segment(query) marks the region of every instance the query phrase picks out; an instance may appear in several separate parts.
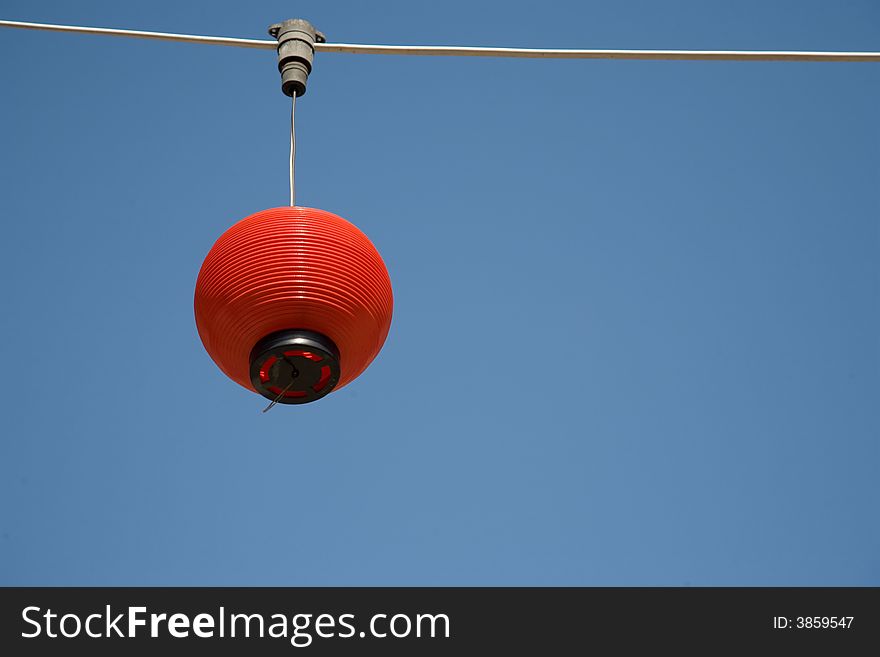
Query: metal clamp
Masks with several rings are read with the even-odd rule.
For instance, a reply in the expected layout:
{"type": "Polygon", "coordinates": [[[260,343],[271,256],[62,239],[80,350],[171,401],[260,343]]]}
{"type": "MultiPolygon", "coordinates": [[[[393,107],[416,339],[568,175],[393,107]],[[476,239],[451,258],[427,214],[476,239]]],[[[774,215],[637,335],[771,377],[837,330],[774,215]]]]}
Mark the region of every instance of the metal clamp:
{"type": "Polygon", "coordinates": [[[315,29],[313,25],[304,19],[290,19],[271,25],[268,30],[269,34],[277,40],[278,66],[282,79],[282,92],[288,96],[301,96],[305,94],[307,80],[312,68],[315,42],[323,44],[326,40],[323,34],[315,29]]]}

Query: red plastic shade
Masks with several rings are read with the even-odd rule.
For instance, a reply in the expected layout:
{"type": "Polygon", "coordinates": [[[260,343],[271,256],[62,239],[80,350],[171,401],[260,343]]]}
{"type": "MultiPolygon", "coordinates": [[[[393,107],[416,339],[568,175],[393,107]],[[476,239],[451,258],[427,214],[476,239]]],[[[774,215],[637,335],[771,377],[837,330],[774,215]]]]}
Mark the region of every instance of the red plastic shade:
{"type": "Polygon", "coordinates": [[[196,283],[194,306],[198,332],[209,355],[227,376],[249,390],[254,390],[249,378],[250,353],[258,341],[270,333],[284,329],[306,329],[328,336],[339,348],[341,376],[336,388],[340,388],[359,376],[380,351],[389,331],[393,307],[392,287],[384,262],[370,240],[353,224],[329,212],[305,207],[282,207],[261,211],[242,220],[227,230],[217,241],[206,256],[196,283]]]}

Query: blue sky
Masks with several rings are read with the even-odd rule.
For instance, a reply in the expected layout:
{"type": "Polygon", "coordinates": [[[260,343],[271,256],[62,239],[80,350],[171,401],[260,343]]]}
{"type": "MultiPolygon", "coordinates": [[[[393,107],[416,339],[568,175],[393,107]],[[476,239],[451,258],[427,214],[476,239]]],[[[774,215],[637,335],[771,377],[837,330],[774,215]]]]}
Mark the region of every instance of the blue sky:
{"type": "MultiPolygon", "coordinates": [[[[0,585],[880,585],[880,127],[880,64],[539,61],[320,55],[298,113],[298,201],[343,215],[369,234],[387,263],[395,291],[395,317],[385,349],[358,381],[317,403],[259,414],[265,401],[227,380],[203,351],[193,322],[192,295],[200,263],[218,235],[243,216],[287,202],[287,113],[272,52],[4,30],[0,34],[2,208],[0,348],[0,585]]],[[[337,42],[628,48],[879,50],[880,6],[871,0],[842,2],[326,2],[297,6],[287,2],[4,2],[2,18],[262,38],[270,23],[300,14],[337,42]]]]}

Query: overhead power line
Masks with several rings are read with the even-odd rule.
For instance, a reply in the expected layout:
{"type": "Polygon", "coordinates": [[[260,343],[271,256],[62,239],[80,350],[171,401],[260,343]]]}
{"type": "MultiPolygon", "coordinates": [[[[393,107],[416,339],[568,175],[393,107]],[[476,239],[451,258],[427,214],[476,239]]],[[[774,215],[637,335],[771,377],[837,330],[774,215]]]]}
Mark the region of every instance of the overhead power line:
{"type": "Polygon", "coordinates": [[[170,33],[107,28],[36,23],[0,20],[0,27],[6,27],[33,30],[112,36],[192,43],[260,49],[276,49],[277,41],[238,38],[189,35],[170,33]]]}
{"type": "MultiPolygon", "coordinates": [[[[726,61],[777,61],[880,62],[880,52],[753,51],[677,50],[550,49],[491,47],[405,45],[383,45],[328,43],[314,43],[316,52],[335,53],[393,55],[494,57],[550,59],[606,59],[651,60],[726,61]]],[[[247,48],[274,50],[278,44],[273,40],[265,40],[155,32],[0,20],[0,27],[124,37],[247,48]]]]}

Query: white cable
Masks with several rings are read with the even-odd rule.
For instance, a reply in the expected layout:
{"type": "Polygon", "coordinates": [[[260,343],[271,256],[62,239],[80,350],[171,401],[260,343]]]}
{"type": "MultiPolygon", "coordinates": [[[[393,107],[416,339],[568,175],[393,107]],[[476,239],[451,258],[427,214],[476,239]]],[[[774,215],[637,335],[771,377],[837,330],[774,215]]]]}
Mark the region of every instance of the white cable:
{"type": "MultiPolygon", "coordinates": [[[[316,52],[359,54],[409,55],[432,56],[458,56],[569,59],[685,60],[698,61],[813,61],[838,62],[880,62],[880,52],[755,51],[623,50],[593,49],[587,50],[452,46],[421,46],[315,43],[316,52]]],[[[105,35],[226,46],[274,50],[277,46],[277,41],[154,32],[35,23],[0,20],[0,27],[105,35]]]]}
{"type": "Polygon", "coordinates": [[[522,48],[449,46],[409,46],[315,43],[315,50],[320,52],[363,54],[493,57],[551,59],[615,59],[638,60],[745,61],[823,61],[846,62],[880,61],[880,52],[818,52],[774,51],[706,51],[674,50],[544,49],[522,48]]]}
{"type": "Polygon", "coordinates": [[[296,95],[295,91],[291,97],[290,141],[289,170],[289,185],[290,195],[289,204],[291,207],[295,206],[295,155],[296,151],[295,138],[295,125],[294,120],[296,95]]]}
{"type": "Polygon", "coordinates": [[[277,42],[273,41],[224,37],[217,37],[119,29],[74,26],[0,20],[0,27],[7,27],[24,29],[91,34],[171,41],[263,49],[273,49],[277,48],[277,42]]]}

